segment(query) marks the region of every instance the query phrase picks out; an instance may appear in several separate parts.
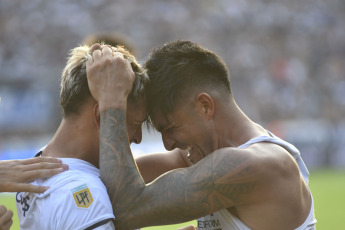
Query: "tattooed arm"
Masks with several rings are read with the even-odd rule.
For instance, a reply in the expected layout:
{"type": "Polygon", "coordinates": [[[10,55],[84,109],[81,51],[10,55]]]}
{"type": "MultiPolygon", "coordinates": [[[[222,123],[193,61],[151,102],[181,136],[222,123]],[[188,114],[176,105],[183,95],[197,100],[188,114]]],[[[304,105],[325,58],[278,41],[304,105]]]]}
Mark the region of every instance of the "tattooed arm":
{"type": "Polygon", "coordinates": [[[169,224],[191,220],[211,213],[218,210],[247,202],[252,198],[256,187],[257,170],[253,165],[253,160],[245,154],[239,150],[229,148],[220,150],[203,159],[196,165],[187,168],[174,170],[161,176],[146,186],[134,161],[128,141],[126,125],[126,114],[127,98],[132,86],[134,75],[130,67],[118,53],[112,53],[111,49],[106,47],[101,50],[96,50],[93,54],[93,58],[87,62],[87,74],[90,91],[99,104],[100,116],[100,159],[101,177],[107,187],[116,217],[116,229],[130,229],[152,225],[169,224]]]}
{"type": "Polygon", "coordinates": [[[128,140],[126,124],[126,113],[124,109],[120,108],[111,108],[101,112],[100,131],[100,163],[101,177],[106,186],[112,202],[113,208],[117,213],[121,213],[124,205],[119,205],[119,203],[126,204],[132,203],[134,198],[138,197],[145,188],[145,183],[142,179],[132,155],[128,140]],[[129,190],[133,192],[130,197],[126,195],[129,190]]]}
{"type": "Polygon", "coordinates": [[[212,154],[190,168],[178,169],[165,174],[146,186],[137,169],[127,141],[124,110],[118,109],[107,109],[101,116],[101,175],[107,187],[113,206],[116,217],[115,223],[116,229],[131,229],[144,226],[170,224],[191,220],[211,213],[218,210],[242,203],[251,195],[255,188],[255,169],[251,167],[251,161],[243,154],[234,149],[222,149],[212,154]],[[234,151],[233,155],[228,153],[234,151]]]}

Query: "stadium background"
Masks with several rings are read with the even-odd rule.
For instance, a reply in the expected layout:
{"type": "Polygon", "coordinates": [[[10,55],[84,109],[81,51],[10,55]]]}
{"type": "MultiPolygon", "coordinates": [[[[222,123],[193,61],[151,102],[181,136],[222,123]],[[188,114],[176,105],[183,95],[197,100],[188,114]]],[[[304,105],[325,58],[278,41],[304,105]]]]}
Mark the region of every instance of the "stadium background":
{"type": "MultiPolygon", "coordinates": [[[[308,167],[312,171],[311,184],[316,204],[316,216],[319,222],[318,229],[345,229],[345,225],[342,221],[345,189],[345,67],[345,0],[293,0],[285,1],[261,0],[257,1],[241,0],[196,1],[120,0],[51,1],[37,0],[26,1],[18,0],[2,0],[0,7],[0,160],[24,158],[30,157],[51,138],[61,119],[58,103],[60,74],[65,64],[68,51],[82,42],[85,37],[91,34],[107,31],[115,32],[123,37],[132,46],[139,61],[144,61],[151,49],[168,41],[179,39],[192,40],[218,53],[226,62],[230,69],[232,86],[238,104],[250,118],[266,127],[277,135],[291,142],[299,148],[308,167]]],[[[132,146],[136,155],[164,150],[158,133],[143,133],[143,144],[132,146]]],[[[13,196],[6,194],[1,194],[0,203],[12,202],[13,196]]]]}

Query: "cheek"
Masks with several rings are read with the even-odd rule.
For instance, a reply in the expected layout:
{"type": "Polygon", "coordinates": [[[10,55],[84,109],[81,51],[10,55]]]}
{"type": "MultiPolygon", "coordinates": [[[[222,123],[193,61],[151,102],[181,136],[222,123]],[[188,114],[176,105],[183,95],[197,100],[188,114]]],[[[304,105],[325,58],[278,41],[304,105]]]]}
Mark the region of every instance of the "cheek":
{"type": "Polygon", "coordinates": [[[204,149],[209,149],[210,143],[212,142],[211,139],[209,130],[206,129],[201,127],[197,127],[199,128],[194,128],[194,130],[192,134],[191,135],[191,141],[192,141],[201,149],[206,150],[204,149]]]}

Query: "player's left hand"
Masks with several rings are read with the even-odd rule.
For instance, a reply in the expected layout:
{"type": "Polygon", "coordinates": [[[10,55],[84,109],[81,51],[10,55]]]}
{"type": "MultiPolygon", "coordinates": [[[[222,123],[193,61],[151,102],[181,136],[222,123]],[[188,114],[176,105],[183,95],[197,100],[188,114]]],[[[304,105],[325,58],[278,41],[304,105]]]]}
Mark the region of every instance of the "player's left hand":
{"type": "Polygon", "coordinates": [[[6,206],[0,205],[0,230],[9,230],[12,225],[13,221],[12,219],[13,215],[13,212],[11,210],[7,210],[6,206]]]}

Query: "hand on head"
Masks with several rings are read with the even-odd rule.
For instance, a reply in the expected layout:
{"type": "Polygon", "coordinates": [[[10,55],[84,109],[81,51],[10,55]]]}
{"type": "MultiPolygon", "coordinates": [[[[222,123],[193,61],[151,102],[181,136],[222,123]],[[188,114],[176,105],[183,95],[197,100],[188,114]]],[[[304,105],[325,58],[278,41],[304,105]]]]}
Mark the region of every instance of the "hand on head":
{"type": "Polygon", "coordinates": [[[0,161],[0,192],[25,192],[42,193],[49,188],[45,186],[36,186],[28,183],[39,178],[45,178],[50,177],[64,171],[68,169],[68,166],[63,164],[60,159],[53,158],[47,157],[38,157],[34,158],[21,160],[8,160],[0,161]]]}
{"type": "Polygon", "coordinates": [[[92,56],[86,63],[87,75],[90,91],[92,95],[98,103],[100,111],[113,106],[126,106],[127,102],[127,98],[131,91],[135,75],[129,61],[124,59],[123,54],[119,52],[116,52],[116,48],[105,45],[95,44],[90,49],[92,56]]]}

